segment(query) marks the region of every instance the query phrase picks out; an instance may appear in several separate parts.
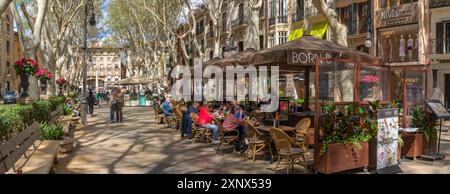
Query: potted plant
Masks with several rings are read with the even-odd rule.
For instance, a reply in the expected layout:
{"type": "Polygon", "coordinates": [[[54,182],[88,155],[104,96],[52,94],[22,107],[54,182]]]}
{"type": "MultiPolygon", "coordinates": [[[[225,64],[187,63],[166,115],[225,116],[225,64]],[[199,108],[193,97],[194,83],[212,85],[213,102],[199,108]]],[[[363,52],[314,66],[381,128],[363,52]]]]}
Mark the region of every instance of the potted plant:
{"type": "Polygon", "coordinates": [[[21,80],[20,86],[21,86],[23,90],[22,89],[21,97],[25,98],[30,96],[29,95],[28,92],[29,82],[28,77],[29,79],[29,75],[33,75],[39,70],[38,65],[36,61],[31,59],[25,59],[25,58],[15,62],[14,69],[15,67],[16,74],[20,76],[21,80]]]}
{"type": "Polygon", "coordinates": [[[53,76],[53,74],[52,73],[47,71],[45,68],[41,68],[41,70],[40,68],[38,72],[37,70],[36,76],[39,80],[41,84],[41,88],[42,90],[46,90],[47,86],[47,81],[51,79],[53,76]]]}
{"type": "Polygon", "coordinates": [[[60,151],[61,153],[65,153],[69,152],[73,150],[73,145],[74,141],[73,138],[67,137],[66,137],[64,133],[63,126],[58,124],[54,125],[50,125],[47,123],[40,123],[39,127],[41,131],[41,140],[45,140],[60,141],[60,151]]]}
{"type": "Polygon", "coordinates": [[[61,77],[61,79],[60,77],[57,81],[56,79],[56,84],[57,84],[59,88],[59,92],[58,95],[60,96],[64,96],[64,91],[63,91],[65,86],[68,84],[67,80],[65,80],[65,79],[61,77]]]}
{"type": "Polygon", "coordinates": [[[369,160],[368,141],[373,137],[376,132],[376,125],[373,120],[367,119],[368,115],[361,107],[348,106],[342,110],[338,110],[336,106],[332,105],[325,108],[326,114],[321,117],[321,130],[323,134],[322,140],[317,147],[320,151],[316,153],[316,168],[319,172],[329,174],[353,169],[369,167],[369,160]]]}
{"type": "Polygon", "coordinates": [[[402,156],[404,157],[415,158],[421,155],[436,151],[437,147],[437,129],[436,131],[437,121],[433,117],[433,113],[424,106],[418,106],[413,109],[411,114],[412,118],[411,123],[411,127],[418,128],[418,132],[412,133],[402,133],[402,138],[404,143],[404,147],[402,149],[402,156]]]}

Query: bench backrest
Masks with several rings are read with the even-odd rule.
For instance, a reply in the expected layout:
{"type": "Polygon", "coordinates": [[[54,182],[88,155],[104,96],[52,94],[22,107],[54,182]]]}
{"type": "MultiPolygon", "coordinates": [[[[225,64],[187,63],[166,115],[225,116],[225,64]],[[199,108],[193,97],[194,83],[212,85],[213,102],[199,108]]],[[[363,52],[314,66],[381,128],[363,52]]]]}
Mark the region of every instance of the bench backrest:
{"type": "Polygon", "coordinates": [[[40,138],[41,134],[37,121],[15,136],[4,143],[4,144],[0,145],[0,174],[3,174],[13,167],[16,162],[20,159],[33,144],[37,140],[40,138]]]}

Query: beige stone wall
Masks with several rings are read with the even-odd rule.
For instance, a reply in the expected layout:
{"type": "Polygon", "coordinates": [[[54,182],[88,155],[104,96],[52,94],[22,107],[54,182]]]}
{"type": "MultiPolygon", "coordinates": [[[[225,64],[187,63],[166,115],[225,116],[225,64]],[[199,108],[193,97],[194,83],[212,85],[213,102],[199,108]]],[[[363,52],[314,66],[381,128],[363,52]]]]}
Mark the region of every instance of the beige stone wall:
{"type": "Polygon", "coordinates": [[[1,23],[0,36],[1,40],[0,41],[0,85],[1,93],[4,94],[6,90],[7,85],[8,81],[10,85],[10,90],[18,90],[14,86],[14,79],[16,78],[13,66],[15,61],[14,60],[14,27],[13,16],[10,10],[8,8],[5,13],[0,17],[2,21],[1,23]],[[8,41],[9,45],[8,51],[6,47],[8,41]],[[7,64],[8,64],[9,62],[9,68],[7,64]]]}

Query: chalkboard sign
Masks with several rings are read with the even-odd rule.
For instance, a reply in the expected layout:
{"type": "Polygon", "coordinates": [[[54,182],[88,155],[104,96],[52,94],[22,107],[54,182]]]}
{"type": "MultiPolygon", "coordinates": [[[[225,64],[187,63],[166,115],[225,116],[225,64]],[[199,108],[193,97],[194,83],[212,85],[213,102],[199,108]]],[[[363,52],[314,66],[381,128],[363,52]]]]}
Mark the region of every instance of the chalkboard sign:
{"type": "Polygon", "coordinates": [[[439,119],[448,119],[450,118],[450,114],[447,110],[439,100],[424,100],[424,101],[426,104],[432,111],[436,116],[439,119]]]}

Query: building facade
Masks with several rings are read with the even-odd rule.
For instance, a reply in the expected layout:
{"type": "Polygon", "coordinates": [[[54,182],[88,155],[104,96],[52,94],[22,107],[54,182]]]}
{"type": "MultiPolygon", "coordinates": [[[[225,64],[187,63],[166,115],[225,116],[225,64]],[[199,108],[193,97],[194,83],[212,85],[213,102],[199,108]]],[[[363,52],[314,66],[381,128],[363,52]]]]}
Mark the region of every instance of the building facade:
{"type": "Polygon", "coordinates": [[[8,8],[1,18],[0,39],[0,91],[1,96],[8,91],[18,91],[18,89],[15,85],[14,81],[15,81],[17,77],[15,73],[13,65],[15,61],[15,47],[14,49],[15,42],[14,23],[13,16],[10,10],[8,8]]]}
{"type": "Polygon", "coordinates": [[[429,42],[430,46],[429,48],[431,68],[429,75],[431,85],[430,90],[431,95],[434,88],[438,88],[442,91],[444,98],[444,103],[448,110],[450,107],[450,1],[440,0],[430,0],[429,10],[430,18],[430,38],[429,42]]]}
{"type": "Polygon", "coordinates": [[[89,62],[87,70],[87,81],[88,87],[98,92],[108,90],[117,85],[122,78],[123,73],[122,70],[122,65],[120,57],[120,49],[116,48],[97,48],[89,48],[89,62]]]}

